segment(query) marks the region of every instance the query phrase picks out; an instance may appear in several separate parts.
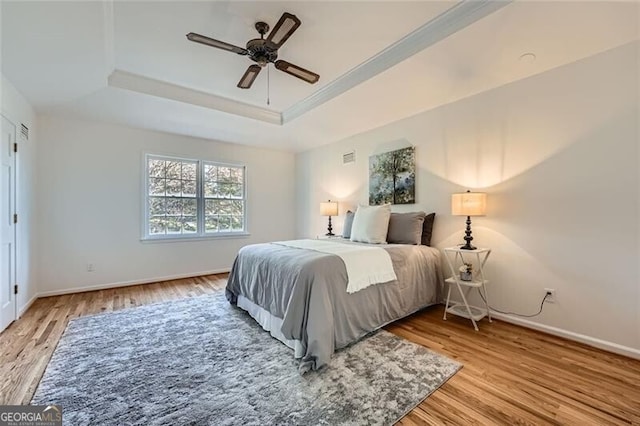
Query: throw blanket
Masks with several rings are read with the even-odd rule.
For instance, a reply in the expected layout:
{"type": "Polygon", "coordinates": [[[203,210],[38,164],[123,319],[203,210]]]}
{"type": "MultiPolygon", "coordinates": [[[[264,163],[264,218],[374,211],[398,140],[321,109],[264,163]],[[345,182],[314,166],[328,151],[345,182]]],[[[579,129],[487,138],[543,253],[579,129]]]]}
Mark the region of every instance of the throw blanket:
{"type": "Polygon", "coordinates": [[[342,243],[338,241],[318,240],[305,239],[307,240],[298,240],[274,242],[273,244],[302,249],[312,250],[335,255],[341,258],[345,265],[348,279],[347,290],[348,293],[354,293],[375,284],[397,280],[389,253],[383,249],[378,247],[368,247],[359,245],[342,243]]]}

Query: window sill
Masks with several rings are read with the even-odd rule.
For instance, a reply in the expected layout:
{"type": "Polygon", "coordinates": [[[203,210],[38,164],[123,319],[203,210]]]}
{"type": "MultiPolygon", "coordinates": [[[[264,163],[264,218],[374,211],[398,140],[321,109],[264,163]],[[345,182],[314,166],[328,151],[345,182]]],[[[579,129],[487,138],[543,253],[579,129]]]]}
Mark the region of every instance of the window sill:
{"type": "Polygon", "coordinates": [[[139,240],[144,244],[151,243],[164,243],[179,242],[200,241],[213,240],[228,239],[245,238],[251,236],[251,234],[247,232],[238,232],[234,233],[228,233],[212,235],[198,236],[192,236],[186,237],[182,235],[173,236],[151,237],[143,237],[139,240]]]}

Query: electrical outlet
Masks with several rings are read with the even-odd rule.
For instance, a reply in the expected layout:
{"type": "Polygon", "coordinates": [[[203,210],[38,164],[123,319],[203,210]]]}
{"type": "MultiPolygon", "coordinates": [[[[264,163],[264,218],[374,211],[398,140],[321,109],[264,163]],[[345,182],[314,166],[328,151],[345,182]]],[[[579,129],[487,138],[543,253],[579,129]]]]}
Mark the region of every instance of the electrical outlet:
{"type": "Polygon", "coordinates": [[[548,295],[545,302],[554,303],[556,302],[556,290],[554,289],[549,288],[545,288],[545,291],[548,295]]]}
{"type": "Polygon", "coordinates": [[[94,263],[87,263],[87,268],[86,266],[87,272],[93,272],[95,271],[95,267],[94,263]]]}

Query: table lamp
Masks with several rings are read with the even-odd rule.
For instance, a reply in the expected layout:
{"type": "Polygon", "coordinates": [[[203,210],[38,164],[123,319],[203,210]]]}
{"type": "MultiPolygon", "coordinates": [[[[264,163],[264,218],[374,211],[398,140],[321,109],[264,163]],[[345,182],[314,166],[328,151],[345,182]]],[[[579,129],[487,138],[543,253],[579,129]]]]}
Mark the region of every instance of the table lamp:
{"type": "Polygon", "coordinates": [[[473,193],[468,191],[464,193],[456,193],[452,194],[451,203],[451,211],[452,215],[456,215],[467,216],[466,225],[465,238],[466,244],[460,247],[461,249],[470,250],[474,250],[477,248],[471,245],[471,241],[473,240],[471,228],[471,216],[484,216],[486,213],[486,193],[473,193]]]}
{"type": "Polygon", "coordinates": [[[338,216],[338,203],[327,200],[329,201],[320,203],[320,214],[323,216],[328,216],[328,232],[325,236],[333,236],[336,235],[332,233],[332,229],[331,216],[338,216]]]}

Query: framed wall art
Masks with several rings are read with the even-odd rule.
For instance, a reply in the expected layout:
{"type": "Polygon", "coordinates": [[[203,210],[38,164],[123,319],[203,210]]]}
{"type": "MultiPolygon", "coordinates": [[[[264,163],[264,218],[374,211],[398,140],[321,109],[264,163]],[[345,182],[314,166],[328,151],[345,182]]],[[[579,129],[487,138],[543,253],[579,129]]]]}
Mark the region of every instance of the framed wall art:
{"type": "Polygon", "coordinates": [[[411,204],[415,203],[415,147],[409,147],[368,157],[369,158],[369,205],[395,204],[411,204]]]}

